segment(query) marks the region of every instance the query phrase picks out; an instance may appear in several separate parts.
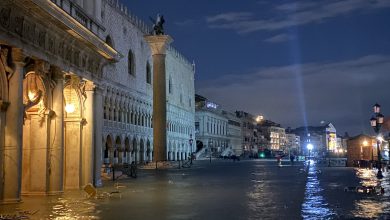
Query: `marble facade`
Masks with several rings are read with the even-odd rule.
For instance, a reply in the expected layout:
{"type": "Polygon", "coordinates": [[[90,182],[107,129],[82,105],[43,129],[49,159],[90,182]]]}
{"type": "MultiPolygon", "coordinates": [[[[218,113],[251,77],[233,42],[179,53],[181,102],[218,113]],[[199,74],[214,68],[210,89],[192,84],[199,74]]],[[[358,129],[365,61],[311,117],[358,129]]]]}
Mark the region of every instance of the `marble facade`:
{"type": "MultiPolygon", "coordinates": [[[[21,195],[45,195],[61,193],[68,189],[78,189],[89,183],[101,186],[101,173],[103,164],[132,163],[130,162],[145,163],[153,160],[153,98],[152,94],[153,76],[153,65],[150,48],[143,38],[149,31],[147,26],[116,1],[97,0],[87,1],[53,0],[49,1],[39,0],[1,0],[0,5],[0,131],[0,203],[20,202],[21,195]]],[[[167,51],[166,66],[167,106],[167,133],[166,160],[184,160],[195,148],[189,144],[190,135],[194,133],[194,66],[173,48],[169,47],[167,51]]]]}

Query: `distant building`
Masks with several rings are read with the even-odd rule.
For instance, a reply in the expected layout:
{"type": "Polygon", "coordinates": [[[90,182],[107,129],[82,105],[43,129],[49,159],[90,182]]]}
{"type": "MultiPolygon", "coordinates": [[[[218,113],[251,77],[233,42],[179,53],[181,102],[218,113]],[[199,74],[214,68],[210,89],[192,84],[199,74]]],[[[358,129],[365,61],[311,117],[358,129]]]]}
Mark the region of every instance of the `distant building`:
{"type": "Polygon", "coordinates": [[[351,138],[347,141],[347,165],[350,166],[356,166],[358,165],[358,161],[368,161],[377,160],[377,158],[376,139],[370,136],[362,134],[359,135],[351,138]]]}
{"type": "Polygon", "coordinates": [[[240,155],[243,153],[242,146],[242,141],[241,134],[242,136],[241,124],[241,120],[233,113],[225,111],[222,111],[223,115],[228,119],[227,133],[228,141],[228,145],[227,147],[231,150],[234,155],[240,155]]]}
{"type": "Polygon", "coordinates": [[[337,135],[335,127],[330,123],[322,126],[310,126],[300,127],[292,130],[292,132],[300,137],[301,146],[302,148],[302,152],[307,153],[307,149],[306,147],[310,142],[314,147],[313,152],[317,153],[320,156],[324,156],[328,154],[326,153],[334,152],[338,151],[337,144],[337,135]]]}
{"type": "Polygon", "coordinates": [[[269,120],[263,120],[259,122],[257,127],[262,136],[264,137],[266,141],[265,143],[265,147],[271,150],[279,150],[286,151],[287,153],[288,149],[286,148],[286,144],[287,140],[286,137],[285,128],[281,127],[280,124],[278,124],[269,120]]]}
{"type": "Polygon", "coordinates": [[[300,141],[300,136],[296,135],[292,133],[286,133],[286,146],[285,146],[287,150],[295,155],[299,154],[301,152],[300,141]]]}
{"type": "Polygon", "coordinates": [[[259,137],[256,125],[257,124],[255,116],[249,113],[242,111],[236,111],[236,116],[241,119],[242,123],[241,126],[242,130],[241,131],[242,145],[243,153],[246,154],[255,154],[258,152],[259,142],[259,137]]]}
{"type": "Polygon", "coordinates": [[[199,95],[195,95],[195,107],[196,111],[195,116],[195,123],[196,141],[197,151],[201,151],[204,147],[206,152],[215,156],[220,155],[228,146],[229,141],[227,127],[228,129],[228,118],[223,114],[220,106],[204,97],[199,95]]]}

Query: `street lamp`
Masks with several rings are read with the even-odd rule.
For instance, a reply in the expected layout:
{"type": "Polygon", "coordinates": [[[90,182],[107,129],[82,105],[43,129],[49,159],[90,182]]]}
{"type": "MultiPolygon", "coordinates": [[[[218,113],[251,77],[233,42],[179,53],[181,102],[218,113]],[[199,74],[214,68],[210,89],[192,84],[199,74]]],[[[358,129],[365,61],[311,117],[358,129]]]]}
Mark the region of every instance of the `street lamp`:
{"type": "Polygon", "coordinates": [[[191,151],[190,158],[191,162],[190,163],[192,166],[193,160],[193,156],[192,143],[193,143],[192,134],[190,134],[189,144],[190,146],[190,153],[191,151]]]}
{"type": "Polygon", "coordinates": [[[209,149],[210,153],[209,151],[210,155],[210,164],[211,162],[212,152],[211,148],[212,150],[212,142],[213,141],[209,140],[209,149]]]}
{"type": "MultiPolygon", "coordinates": [[[[373,107],[374,113],[370,120],[371,125],[378,137],[379,133],[379,132],[384,120],[384,116],[380,113],[380,106],[377,102],[373,107]]],[[[381,159],[380,146],[380,141],[381,140],[377,139],[377,147],[378,165],[378,169],[377,178],[379,179],[383,178],[382,169],[381,159]]]]}

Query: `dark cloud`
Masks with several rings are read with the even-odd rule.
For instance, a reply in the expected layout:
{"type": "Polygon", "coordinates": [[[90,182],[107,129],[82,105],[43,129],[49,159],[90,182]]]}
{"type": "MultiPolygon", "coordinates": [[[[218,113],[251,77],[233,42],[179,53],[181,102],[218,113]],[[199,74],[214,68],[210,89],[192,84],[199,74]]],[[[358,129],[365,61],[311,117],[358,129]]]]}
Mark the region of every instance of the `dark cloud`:
{"type": "Polygon", "coordinates": [[[371,55],[351,60],[336,62],[310,63],[306,64],[264,68],[257,70],[252,73],[240,74],[233,74],[212,80],[197,82],[198,91],[230,110],[242,109],[255,114],[263,114],[268,118],[279,122],[286,126],[301,126],[305,124],[304,115],[307,119],[309,124],[317,124],[323,120],[331,122],[338,126],[340,131],[349,131],[353,133],[367,131],[368,120],[372,104],[380,101],[387,111],[390,115],[390,104],[385,96],[389,93],[390,79],[389,75],[390,65],[390,56],[371,55]]]}
{"type": "Polygon", "coordinates": [[[285,15],[278,19],[260,19],[255,16],[254,13],[248,12],[231,12],[216,14],[218,15],[208,16],[206,20],[210,28],[235,30],[239,33],[248,33],[258,31],[273,31],[295,26],[321,22],[326,19],[348,14],[359,10],[366,12],[378,9],[390,7],[390,1],[386,0],[373,0],[369,1],[365,0],[345,0],[341,1],[304,1],[296,3],[289,3],[280,5],[276,5],[273,9],[276,11],[281,11],[285,15]]]}

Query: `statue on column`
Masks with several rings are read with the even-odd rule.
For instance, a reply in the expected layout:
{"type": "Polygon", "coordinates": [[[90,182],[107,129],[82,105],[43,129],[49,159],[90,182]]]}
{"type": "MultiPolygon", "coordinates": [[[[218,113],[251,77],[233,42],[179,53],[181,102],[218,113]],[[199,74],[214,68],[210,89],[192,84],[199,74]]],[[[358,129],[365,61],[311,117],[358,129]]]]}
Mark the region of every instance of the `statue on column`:
{"type": "Polygon", "coordinates": [[[8,79],[10,79],[12,76],[14,72],[14,71],[9,64],[9,57],[10,59],[9,53],[9,49],[8,47],[0,46],[0,73],[6,74],[8,79]]]}
{"type": "Polygon", "coordinates": [[[150,19],[153,23],[153,28],[150,34],[153,35],[164,35],[164,30],[163,25],[165,22],[163,15],[157,14],[157,17],[155,21],[153,18],[149,17],[150,19]]]}

